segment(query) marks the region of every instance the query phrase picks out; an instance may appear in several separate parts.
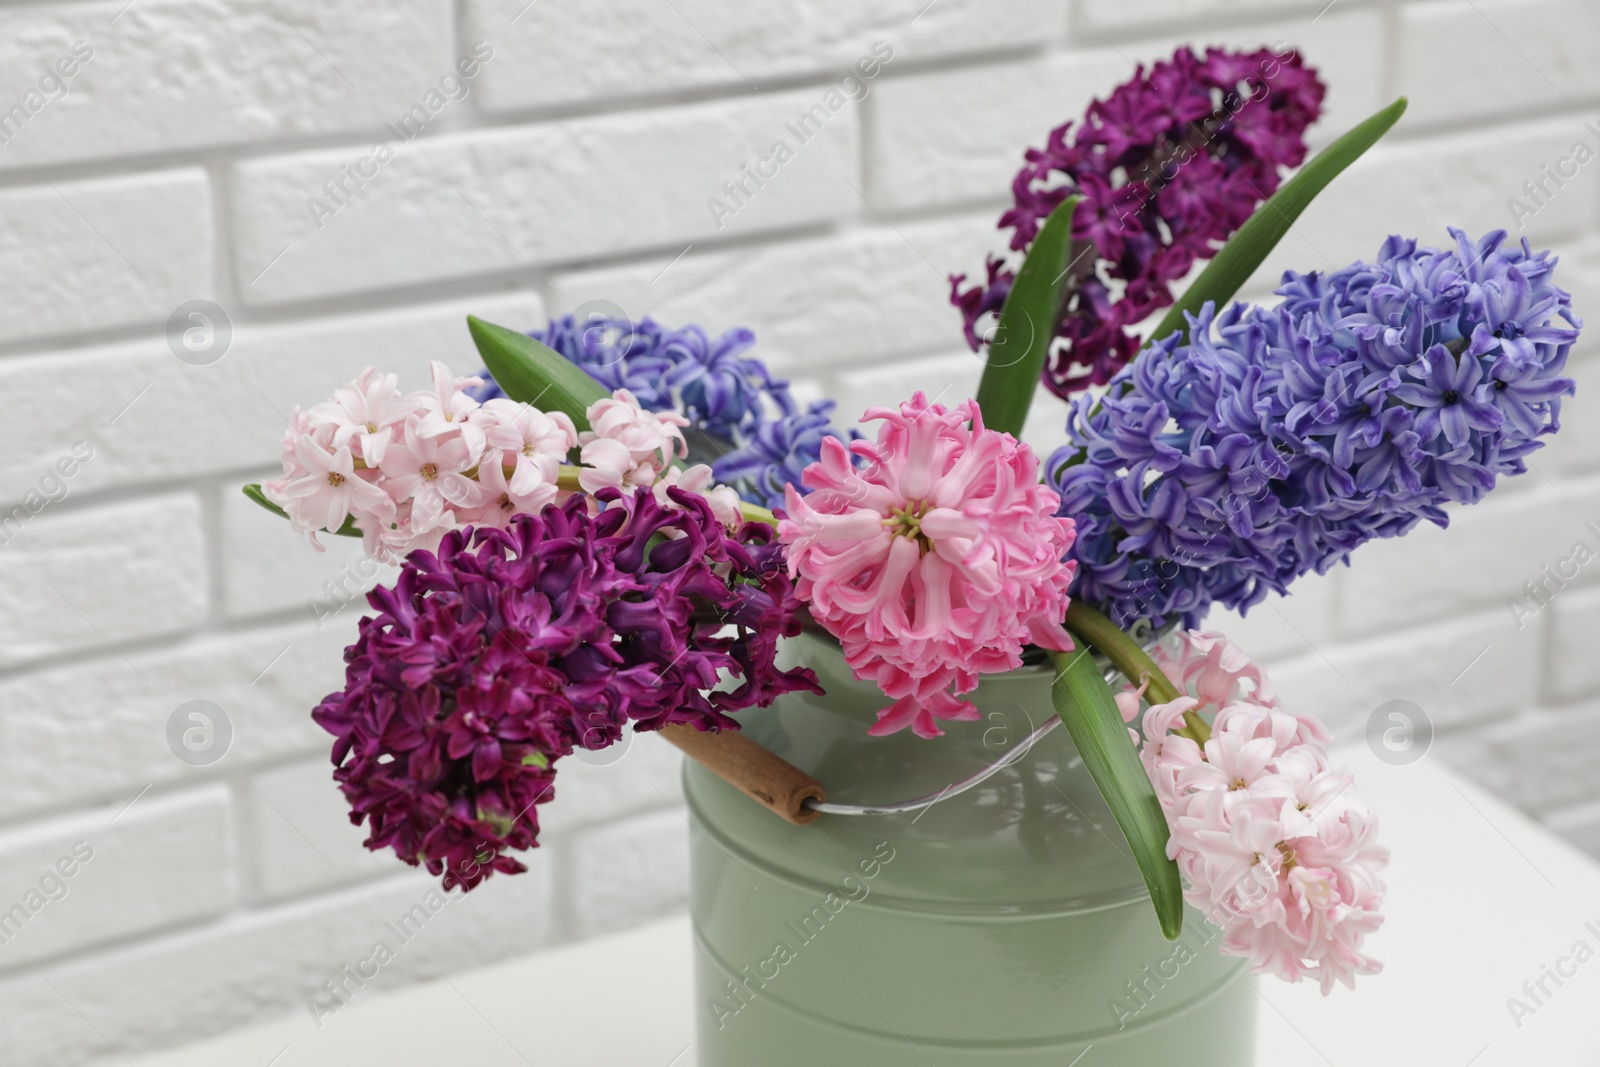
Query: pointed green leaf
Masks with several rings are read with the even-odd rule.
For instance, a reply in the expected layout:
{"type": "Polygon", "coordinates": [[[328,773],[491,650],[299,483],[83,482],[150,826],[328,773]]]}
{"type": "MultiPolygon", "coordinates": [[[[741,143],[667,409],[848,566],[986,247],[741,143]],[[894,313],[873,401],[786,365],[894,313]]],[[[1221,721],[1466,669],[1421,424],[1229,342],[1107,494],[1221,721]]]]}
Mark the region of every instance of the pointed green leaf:
{"type": "Polygon", "coordinates": [[[1220,309],[1256,270],[1303,211],[1332,180],[1376,143],[1399,119],[1407,107],[1406,97],[1402,97],[1355,127],[1320,152],[1245,221],[1161,321],[1151,336],[1156,341],[1188,329],[1184,315],[1197,313],[1207,300],[1220,309]]]}
{"type": "Polygon", "coordinates": [[[1164,936],[1171,941],[1181,934],[1184,906],[1178,867],[1167,856],[1168,826],[1149,778],[1131,742],[1111,691],[1088,649],[1082,646],[1075,652],[1051,653],[1058,672],[1052,687],[1053,702],[1079,753],[1123,833],[1147,885],[1164,936]]]}
{"type": "Polygon", "coordinates": [[[589,429],[586,411],[594,401],[611,395],[604,387],[580,368],[542,343],[517,331],[493,324],[469,315],[468,322],[470,333],[491,375],[508,397],[547,412],[561,411],[569,415],[580,432],[589,429]]]}
{"type": "MultiPolygon", "coordinates": [[[[281,507],[266,497],[259,483],[251,483],[242,487],[242,491],[245,496],[269,511],[287,520],[288,515],[281,507]]],[[[353,518],[347,518],[341,528],[334,533],[340,536],[361,537],[362,533],[354,524],[353,518]]]]}
{"type": "Polygon", "coordinates": [[[1064,294],[1072,254],[1071,223],[1079,197],[1071,196],[1055,208],[1040,228],[1002,306],[995,335],[988,347],[986,363],[976,397],[986,427],[1020,436],[1063,310],[1064,294]]]}

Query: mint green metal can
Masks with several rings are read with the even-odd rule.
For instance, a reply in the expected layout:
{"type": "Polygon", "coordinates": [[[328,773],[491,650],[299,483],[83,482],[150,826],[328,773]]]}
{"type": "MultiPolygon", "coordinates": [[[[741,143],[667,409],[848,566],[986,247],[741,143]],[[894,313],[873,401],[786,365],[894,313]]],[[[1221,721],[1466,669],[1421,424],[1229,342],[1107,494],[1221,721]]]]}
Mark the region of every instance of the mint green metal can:
{"type": "MultiPolygon", "coordinates": [[[[782,821],[691,761],[684,774],[690,812],[698,1051],[700,1067],[1057,1067],[1250,1066],[1254,1061],[1256,995],[1244,976],[1243,961],[1218,955],[1219,932],[1191,908],[1178,941],[1164,940],[1127,846],[1064,730],[1057,728],[1012,765],[976,787],[918,812],[884,816],[825,815],[803,828],[782,821]]],[[[784,655],[815,669],[827,695],[793,694],[740,716],[748,735],[822,781],[835,803],[873,804],[929,794],[992,763],[1052,714],[1046,666],[987,677],[974,696],[982,721],[944,724],[945,738],[865,736],[885,698],[874,686],[853,679],[837,648],[805,636],[789,642],[784,655]]]]}

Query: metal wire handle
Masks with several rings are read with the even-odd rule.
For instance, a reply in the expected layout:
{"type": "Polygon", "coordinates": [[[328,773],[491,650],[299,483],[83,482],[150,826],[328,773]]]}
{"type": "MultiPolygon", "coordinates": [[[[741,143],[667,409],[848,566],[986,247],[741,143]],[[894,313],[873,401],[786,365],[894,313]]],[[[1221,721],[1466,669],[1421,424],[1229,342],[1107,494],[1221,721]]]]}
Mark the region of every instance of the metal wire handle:
{"type": "Polygon", "coordinates": [[[900,802],[876,805],[859,805],[807,800],[804,807],[826,814],[857,816],[898,814],[924,808],[967,791],[1023,758],[1036,742],[1062,724],[1058,715],[1052,715],[1026,737],[1023,742],[996,762],[985,767],[969,777],[949,785],[937,792],[900,802]]]}
{"type": "MultiPolygon", "coordinates": [[[[805,810],[825,814],[860,816],[897,814],[923,809],[966,792],[1022,759],[1036,743],[1063,723],[1058,714],[1052,714],[1014,749],[995,762],[937,792],[898,802],[872,805],[841,804],[807,798],[802,805],[805,810]]],[[[1158,629],[1145,620],[1138,620],[1128,628],[1128,634],[1146,648],[1176,628],[1176,621],[1169,622],[1158,629]]],[[[1096,659],[1102,667],[1108,684],[1116,685],[1121,673],[1097,654],[1096,659]]]]}

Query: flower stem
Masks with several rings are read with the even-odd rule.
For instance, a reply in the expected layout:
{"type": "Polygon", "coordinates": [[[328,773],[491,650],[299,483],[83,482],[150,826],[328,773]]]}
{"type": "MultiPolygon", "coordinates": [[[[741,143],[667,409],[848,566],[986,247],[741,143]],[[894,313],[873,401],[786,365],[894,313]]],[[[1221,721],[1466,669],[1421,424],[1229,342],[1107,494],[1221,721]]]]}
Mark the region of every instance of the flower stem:
{"type": "MultiPolygon", "coordinates": [[[[1133,685],[1148,683],[1147,692],[1151,703],[1168,703],[1182,695],[1141,647],[1102,613],[1080,600],[1073,600],[1066,613],[1065,624],[1069,631],[1105,655],[1133,685]]],[[[1202,745],[1209,739],[1210,729],[1201,716],[1191,712],[1184,716],[1182,727],[1176,731],[1202,745]]]]}

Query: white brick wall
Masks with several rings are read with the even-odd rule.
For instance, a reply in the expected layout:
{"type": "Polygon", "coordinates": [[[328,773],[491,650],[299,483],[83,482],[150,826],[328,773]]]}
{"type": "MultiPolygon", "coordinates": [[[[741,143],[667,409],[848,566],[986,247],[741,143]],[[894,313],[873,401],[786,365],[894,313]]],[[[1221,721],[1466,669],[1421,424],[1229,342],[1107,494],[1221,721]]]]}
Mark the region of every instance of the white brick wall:
{"type": "MultiPolygon", "coordinates": [[[[83,441],[66,494],[0,537],[0,910],[22,901],[80,840],[94,853],[14,936],[0,923],[0,1061],[67,1067],[176,1043],[304,1003],[430,889],[431,878],[362,849],[329,776],[326,739],[306,711],[338,682],[360,605],[329,611],[370,577],[349,541],[319,556],[236,491],[273,468],[286,413],[375,362],[420,385],[429,358],[476,366],[461,318],[468,310],[523,328],[594,297],[673,323],[753,327],[772,368],[854,412],[919,388],[964,393],[979,374],[946,301],[945,273],[979,270],[1023,148],[1174,43],[1298,43],[1330,79],[1329,118],[1313,132],[1318,144],[1402,91],[1414,101],[1404,125],[1310,209],[1248,290],[1263,295],[1282,268],[1323,269],[1373,252],[1390,231],[1441,241],[1446,223],[1477,231],[1512,223],[1506,202],[1600,118],[1600,17],[1582,0],[1025,0],[832,0],[795,7],[684,0],[346,0],[65,0],[0,6],[0,389],[7,400],[0,492],[8,513],[83,441]],[[894,57],[733,216],[717,220],[705,205],[882,40],[894,57]],[[193,298],[221,303],[235,331],[225,358],[202,368],[175,360],[163,337],[169,313],[193,298]],[[165,741],[169,717],[191,699],[222,707],[234,733],[228,755],[207,767],[178,761],[165,741]],[[420,103],[429,121],[379,167],[361,162],[420,103]],[[43,76],[72,68],[35,113],[25,103],[43,76]],[[474,77],[446,78],[480,41],[474,77]]],[[[1271,662],[1284,694],[1353,735],[1384,700],[1415,700],[1440,731],[1435,752],[1600,856],[1600,675],[1591,649],[1600,625],[1599,563],[1519,629],[1506,603],[1600,519],[1600,352],[1586,339],[1572,363],[1582,391],[1535,472],[1442,530],[1365,548],[1344,568],[1222,626],[1271,662]]],[[[687,883],[676,751],[644,737],[615,766],[566,766],[530,871],[453,902],[374,982],[390,986],[604,931],[682,906],[687,883]]],[[[1525,230],[1565,255],[1564,279],[1592,319],[1600,305],[1600,170],[1591,164],[1525,230]]],[[[1041,397],[1026,434],[1042,450],[1059,443],[1061,405],[1041,397]]]]}
{"type": "MultiPolygon", "coordinates": [[[[7,223],[0,248],[0,271],[8,279],[6,307],[0,315],[0,341],[14,341],[78,330],[133,325],[161,319],[182,300],[212,294],[214,236],[209,186],[202,170],[189,168],[81,181],[65,181],[8,188],[0,196],[0,215],[7,223]]],[[[3,161],[13,145],[23,145],[33,130],[26,129],[0,152],[3,161]]]]}

